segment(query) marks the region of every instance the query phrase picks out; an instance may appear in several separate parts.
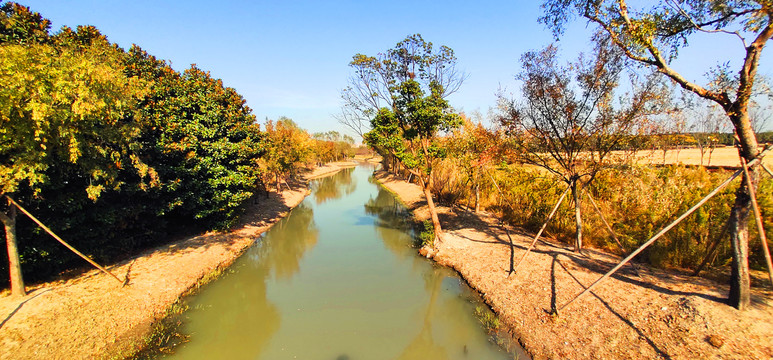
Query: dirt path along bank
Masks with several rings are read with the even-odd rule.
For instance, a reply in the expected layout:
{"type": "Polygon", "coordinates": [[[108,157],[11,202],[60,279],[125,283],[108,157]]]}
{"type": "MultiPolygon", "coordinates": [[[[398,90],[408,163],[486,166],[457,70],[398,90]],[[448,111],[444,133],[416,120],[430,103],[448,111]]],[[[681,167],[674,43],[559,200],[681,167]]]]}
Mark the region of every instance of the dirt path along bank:
{"type": "Polygon", "coordinates": [[[345,167],[356,166],[348,161],[321,166],[304,175],[303,182],[294,184],[293,190],[285,190],[281,194],[271,193],[269,198],[250,205],[239,226],[228,232],[210,232],[171,243],[143,253],[131,259],[108,267],[110,271],[122,279],[128,275],[128,286],[122,287],[112,278],[95,270],[65,281],[40,284],[32,286],[28,295],[20,299],[10,297],[7,290],[0,298],[0,359],[72,359],[119,358],[132,353],[141,346],[153,323],[164,316],[168,309],[179,297],[218,269],[228,266],[253,243],[257,236],[269,228],[303,200],[309,192],[305,180],[331,175],[345,167]]]}
{"type": "MultiPolygon", "coordinates": [[[[478,214],[441,207],[439,213],[446,232],[434,259],[440,263],[454,268],[480,293],[522,345],[536,359],[769,359],[773,357],[773,292],[761,289],[752,289],[753,304],[750,310],[740,312],[724,303],[729,287],[705,279],[639,266],[639,277],[626,267],[619,273],[598,286],[592,293],[578,300],[557,316],[550,314],[552,309],[565,303],[620,261],[617,257],[589,249],[586,256],[579,256],[566,247],[545,242],[539,243],[516,273],[509,277],[511,248],[508,237],[492,215],[484,213],[478,214]]],[[[429,214],[420,187],[379,171],[375,176],[383,185],[399,196],[419,220],[429,219],[429,214]]],[[[509,228],[516,258],[520,258],[534,235],[509,228]]]]}

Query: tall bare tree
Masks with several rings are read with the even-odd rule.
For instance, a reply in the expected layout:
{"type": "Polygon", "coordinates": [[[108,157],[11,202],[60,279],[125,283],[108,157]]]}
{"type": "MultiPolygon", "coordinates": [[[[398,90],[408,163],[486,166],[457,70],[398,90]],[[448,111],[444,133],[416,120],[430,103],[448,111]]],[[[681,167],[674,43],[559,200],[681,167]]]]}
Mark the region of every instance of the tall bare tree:
{"type": "MultiPolygon", "coordinates": [[[[749,162],[756,158],[760,152],[749,114],[749,108],[761,54],[767,42],[773,35],[773,3],[769,0],[713,0],[667,0],[630,4],[624,0],[545,0],[543,4],[544,13],[540,20],[553,30],[557,37],[563,33],[566,24],[578,16],[585,18],[607,34],[628,58],[656,70],[690,92],[716,103],[722,108],[732,124],[739,143],[739,154],[749,162]],[[702,85],[689,80],[670,64],[678,55],[678,50],[688,45],[690,36],[698,33],[735,37],[743,46],[743,52],[732,56],[729,49],[723,49],[723,55],[741,60],[741,67],[733,73],[727,64],[718,68],[709,83],[702,85]]],[[[756,166],[749,172],[752,188],[747,187],[745,178],[737,191],[729,222],[733,256],[729,303],[740,310],[747,308],[750,302],[750,285],[748,259],[748,222],[752,205],[750,193],[756,190],[760,171],[756,166]]]]}
{"type": "Polygon", "coordinates": [[[575,251],[579,252],[582,248],[582,225],[580,199],[581,186],[587,186],[601,169],[608,165],[608,158],[613,150],[620,148],[643,118],[655,111],[656,100],[662,99],[662,89],[650,79],[632,82],[632,94],[615,99],[615,91],[625,68],[624,55],[609,44],[607,39],[598,36],[594,57],[580,56],[577,62],[563,66],[557,63],[558,56],[556,47],[551,45],[542,50],[525,53],[521,58],[523,70],[517,77],[523,82],[522,93],[524,101],[520,103],[500,95],[500,111],[499,122],[506,128],[519,152],[521,161],[538,166],[556,175],[571,188],[574,201],[576,226],[575,251]]]}

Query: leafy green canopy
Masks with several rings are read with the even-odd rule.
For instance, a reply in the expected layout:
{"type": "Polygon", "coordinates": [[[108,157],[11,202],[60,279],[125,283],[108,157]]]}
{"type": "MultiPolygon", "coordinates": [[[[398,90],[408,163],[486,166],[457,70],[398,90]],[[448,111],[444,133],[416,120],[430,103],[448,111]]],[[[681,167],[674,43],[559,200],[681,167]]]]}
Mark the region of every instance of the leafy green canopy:
{"type": "Polygon", "coordinates": [[[382,107],[371,122],[372,130],[365,134],[364,138],[367,144],[377,149],[382,149],[394,156],[405,166],[409,169],[418,170],[427,175],[431,173],[432,161],[444,157],[444,151],[437,141],[436,136],[439,131],[447,131],[459,127],[462,122],[461,117],[453,112],[447,101],[442,97],[443,89],[437,82],[430,83],[430,94],[426,96],[419,83],[412,79],[403,82],[396,88],[397,92],[394,96],[394,111],[382,107]]]}
{"type": "Polygon", "coordinates": [[[125,76],[122,70],[123,54],[117,51],[102,37],[95,37],[87,44],[76,46],[68,45],[69,32],[56,39],[63,45],[40,44],[20,45],[6,42],[0,46],[0,80],[4,85],[0,90],[0,189],[3,194],[13,194],[23,184],[38,192],[47,179],[44,171],[60,162],[78,164],[95,181],[87,189],[90,198],[96,198],[104,188],[104,184],[112,183],[122,165],[121,161],[132,147],[131,140],[139,134],[137,125],[130,116],[137,98],[146,91],[143,82],[138,79],[125,76]]]}
{"type": "Polygon", "coordinates": [[[375,56],[356,54],[349,65],[355,73],[349,78],[349,85],[342,92],[341,96],[344,101],[342,112],[338,117],[340,123],[347,126],[362,136],[369,128],[369,123],[382,107],[393,109],[401,86],[410,80],[415,81],[424,93],[431,93],[433,85],[442,99],[458,90],[466,77],[464,73],[457,70],[455,52],[447,46],[441,46],[436,50],[431,42],[427,42],[418,34],[413,34],[396,44],[395,48],[389,49],[386,53],[375,56]]]}
{"type": "Polygon", "coordinates": [[[137,115],[146,126],[140,138],[141,156],[158,174],[161,185],[158,189],[148,189],[164,201],[158,210],[159,214],[174,212],[178,216],[209,220],[222,225],[232,220],[242,202],[252,196],[260,175],[256,160],[263,152],[263,136],[243,98],[234,89],[225,87],[221,80],[211,78],[210,74],[193,66],[181,74],[137,47],[130,49],[130,56],[127,71],[133,75],[153,81],[150,94],[141,101],[137,115]]]}
{"type": "MultiPolygon", "coordinates": [[[[225,226],[234,221],[244,201],[252,195],[261,175],[256,161],[264,152],[264,136],[241,96],[195,66],[181,74],[135,46],[127,52],[111,43],[93,27],[64,28],[54,35],[49,34],[50,22],[23,6],[7,2],[0,7],[0,78],[4,85],[0,90],[0,178],[2,194],[12,194],[60,235],[82,251],[102,261],[163,241],[182,229],[194,230],[225,226]]],[[[19,250],[25,275],[40,279],[80,263],[24,218],[18,220],[19,250]]],[[[0,281],[8,278],[7,263],[0,261],[0,281]]]]}

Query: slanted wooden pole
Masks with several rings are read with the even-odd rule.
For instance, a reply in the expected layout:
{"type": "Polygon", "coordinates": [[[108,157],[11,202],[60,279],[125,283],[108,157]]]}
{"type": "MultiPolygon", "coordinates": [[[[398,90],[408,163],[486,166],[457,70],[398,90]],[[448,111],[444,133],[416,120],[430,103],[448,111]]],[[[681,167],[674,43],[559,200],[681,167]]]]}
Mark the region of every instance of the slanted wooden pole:
{"type": "MultiPolygon", "coordinates": [[[[617,265],[593,283],[583,291],[561,307],[558,311],[562,311],[579,298],[589,292],[602,281],[609,277],[642,251],[650,245],[700,207],[706,202],[722,190],[743,172],[743,170],[737,170],[734,174],[722,183],[715,189],[678,218],[655,235],[624,259],[617,265]]],[[[756,158],[753,162],[758,161],[756,158]]]]}
{"type": "Polygon", "coordinates": [[[492,182],[500,194],[501,196],[500,198],[506,201],[512,208],[512,204],[510,204],[508,200],[504,197],[504,194],[500,187],[499,188],[498,184],[491,174],[483,167],[480,168],[489,176],[489,177],[492,181],[492,182]]]}
{"type": "MultiPolygon", "coordinates": [[[[514,251],[511,251],[511,265],[510,274],[514,273],[531,250],[534,246],[538,240],[548,223],[554,215],[557,210],[559,206],[563,201],[567,193],[570,189],[572,188],[568,186],[564,191],[560,197],[558,201],[545,222],[533,240],[529,247],[520,260],[517,266],[513,267],[512,264],[513,263],[514,251]]],[[[496,181],[490,173],[483,168],[484,171],[489,177],[500,194],[500,198],[503,199],[512,207],[508,200],[504,197],[504,193],[498,185],[496,181]]],[[[511,248],[512,250],[513,244],[512,240],[506,230],[507,237],[510,238],[511,248]]]]}
{"type": "MultiPolygon", "coordinates": [[[[626,252],[626,249],[622,245],[615,233],[609,224],[606,220],[605,217],[597,205],[595,201],[588,190],[586,188],[585,192],[591,203],[593,207],[600,217],[603,223],[611,236],[623,252],[626,252]]],[[[638,269],[636,265],[631,262],[630,264],[637,276],[640,276],[638,269]]]]}
{"type": "Polygon", "coordinates": [[[769,168],[768,169],[764,163],[761,163],[761,167],[772,177],[773,177],[773,173],[769,168]]]}
{"type": "Polygon", "coordinates": [[[589,191],[585,190],[586,195],[589,199],[593,207],[597,213],[600,217],[608,232],[622,251],[626,251],[617,237],[616,234],[606,220],[601,210],[600,210],[592,196],[591,196],[589,191]]]}
{"type": "Polygon", "coordinates": [[[44,230],[62,244],[88,262],[103,272],[109,275],[117,280],[121,284],[125,285],[126,281],[120,279],[116,276],[83,254],[63,240],[39,220],[14,200],[8,196],[6,196],[16,207],[31,219],[44,230]]]}
{"type": "MultiPolygon", "coordinates": [[[[511,236],[510,236],[508,231],[507,226],[504,221],[504,217],[500,218],[500,223],[502,228],[505,232],[508,238],[510,245],[510,266],[509,273],[515,272],[514,271],[513,263],[514,259],[514,243],[511,236]]],[[[500,206],[502,200],[505,200],[512,209],[512,204],[505,198],[503,193],[497,182],[493,177],[486,169],[486,168],[481,166],[480,168],[488,175],[497,190],[500,194],[500,206]]],[[[477,199],[476,201],[476,208],[477,206],[477,199]]]]}
{"type": "Polygon", "coordinates": [[[543,225],[539,231],[534,238],[530,245],[517,264],[512,271],[515,273],[523,261],[533,248],[536,243],[549,222],[555,214],[560,205],[571,188],[571,186],[567,186],[567,187],[562,194],[557,202],[543,225]]]}
{"type": "Polygon", "coordinates": [[[748,187],[756,222],[758,229],[760,239],[762,244],[763,254],[764,254],[771,284],[773,286],[773,264],[767,242],[764,226],[753,185],[749,173],[746,161],[743,157],[741,157],[742,168],[744,172],[747,186],[748,187]]]}

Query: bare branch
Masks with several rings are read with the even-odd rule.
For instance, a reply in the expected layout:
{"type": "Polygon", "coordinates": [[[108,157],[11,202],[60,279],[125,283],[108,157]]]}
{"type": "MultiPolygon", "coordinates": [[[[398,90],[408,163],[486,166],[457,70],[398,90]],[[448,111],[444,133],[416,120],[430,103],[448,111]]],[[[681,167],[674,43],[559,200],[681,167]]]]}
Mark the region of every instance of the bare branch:
{"type": "MultiPolygon", "coordinates": [[[[708,33],[721,33],[733,35],[739,38],[745,47],[747,47],[745,38],[741,35],[739,31],[730,31],[719,29],[713,30],[705,29],[705,27],[725,21],[731,18],[740,16],[756,11],[754,10],[749,10],[737,13],[735,12],[731,12],[724,16],[710,21],[699,24],[677,3],[673,0],[666,0],[666,3],[679,12],[683,17],[689,21],[693,28],[701,32],[708,33]]],[[[684,28],[679,30],[675,31],[673,35],[686,31],[689,28],[684,28]]]]}

